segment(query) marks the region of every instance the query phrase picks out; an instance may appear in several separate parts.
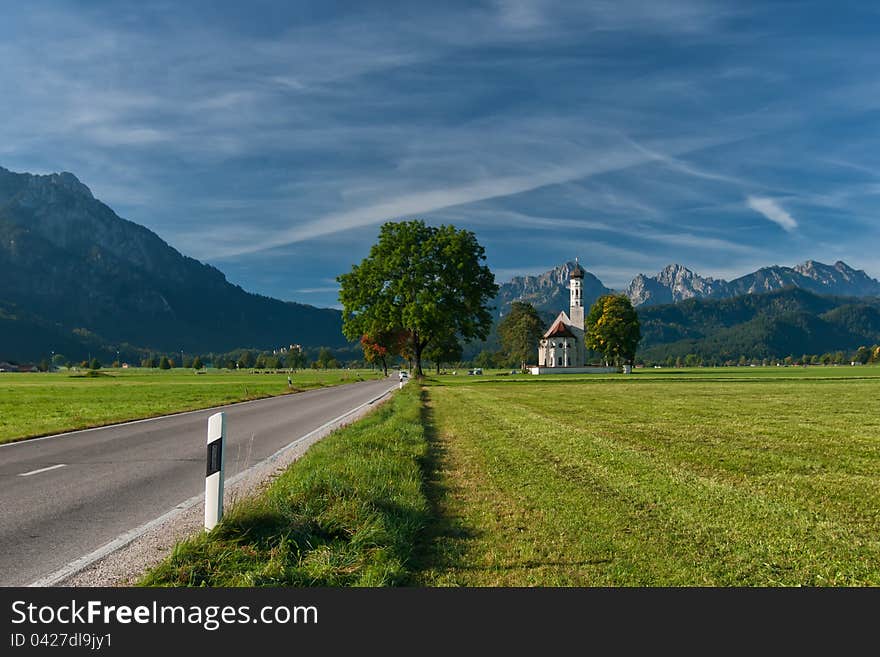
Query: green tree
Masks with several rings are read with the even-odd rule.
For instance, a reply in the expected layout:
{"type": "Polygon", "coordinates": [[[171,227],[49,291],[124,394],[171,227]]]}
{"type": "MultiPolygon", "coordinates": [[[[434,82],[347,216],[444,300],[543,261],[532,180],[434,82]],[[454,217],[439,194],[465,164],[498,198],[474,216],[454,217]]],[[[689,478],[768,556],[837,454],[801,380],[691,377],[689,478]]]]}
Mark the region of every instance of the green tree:
{"type": "Polygon", "coordinates": [[[331,351],[327,347],[322,347],[319,351],[317,362],[321,369],[328,369],[335,360],[331,351]]]}
{"type": "Polygon", "coordinates": [[[495,366],[496,361],[494,353],[488,350],[483,350],[474,358],[473,362],[474,366],[484,369],[489,369],[495,366]]]}
{"type": "Polygon", "coordinates": [[[434,339],[424,351],[423,355],[435,364],[436,372],[439,376],[442,363],[449,363],[457,361],[461,359],[463,351],[462,346],[457,338],[454,334],[449,334],[434,339]]]}
{"type": "Polygon", "coordinates": [[[199,370],[203,368],[203,363],[200,357],[201,356],[196,355],[191,364],[191,367],[196,370],[199,370]]]}
{"type": "Polygon", "coordinates": [[[447,225],[433,227],[417,221],[387,222],[381,227],[378,242],[374,244],[367,258],[337,279],[340,284],[340,300],[343,306],[343,334],[352,340],[381,331],[407,331],[417,377],[423,375],[421,363],[423,351],[432,342],[449,335],[456,335],[465,340],[485,338],[491,327],[492,318],[488,305],[498,292],[492,272],[482,262],[485,258],[484,250],[472,232],[447,225]]]}
{"type": "Polygon", "coordinates": [[[43,358],[40,362],[38,366],[38,370],[41,372],[46,372],[48,371],[50,367],[48,359],[43,358]]]}
{"type": "Polygon", "coordinates": [[[295,370],[305,368],[307,365],[305,354],[300,350],[291,350],[286,357],[286,366],[295,370]]]}
{"type": "Polygon", "coordinates": [[[240,356],[237,362],[239,369],[246,369],[251,368],[255,366],[256,360],[254,353],[246,350],[240,356]]]}
{"type": "Polygon", "coordinates": [[[865,346],[859,347],[854,356],[853,360],[862,364],[866,364],[871,360],[872,353],[871,349],[865,346]]]}
{"type": "Polygon", "coordinates": [[[166,370],[171,369],[171,365],[169,360],[167,356],[163,355],[160,359],[159,365],[159,369],[166,370]]]}
{"type": "Polygon", "coordinates": [[[508,358],[524,368],[529,359],[535,357],[538,342],[543,334],[543,323],[534,307],[527,302],[514,301],[508,313],[501,321],[498,326],[498,333],[503,347],[508,358]]]}
{"type": "Polygon", "coordinates": [[[586,320],[586,347],[602,354],[606,362],[617,365],[625,363],[630,365],[634,361],[636,350],[641,337],[640,324],[638,316],[629,299],[622,295],[608,294],[600,297],[592,306],[586,320]]]}

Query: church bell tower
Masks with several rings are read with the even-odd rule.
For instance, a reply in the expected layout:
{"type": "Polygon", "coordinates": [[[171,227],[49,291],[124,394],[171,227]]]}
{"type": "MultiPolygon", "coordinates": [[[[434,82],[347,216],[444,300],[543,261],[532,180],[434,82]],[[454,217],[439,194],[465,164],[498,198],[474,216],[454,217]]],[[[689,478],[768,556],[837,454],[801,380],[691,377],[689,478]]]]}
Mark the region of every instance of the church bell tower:
{"type": "Polygon", "coordinates": [[[585,322],[582,293],[582,289],[584,273],[576,257],[576,264],[570,275],[570,309],[569,316],[572,325],[583,331],[585,322]]]}

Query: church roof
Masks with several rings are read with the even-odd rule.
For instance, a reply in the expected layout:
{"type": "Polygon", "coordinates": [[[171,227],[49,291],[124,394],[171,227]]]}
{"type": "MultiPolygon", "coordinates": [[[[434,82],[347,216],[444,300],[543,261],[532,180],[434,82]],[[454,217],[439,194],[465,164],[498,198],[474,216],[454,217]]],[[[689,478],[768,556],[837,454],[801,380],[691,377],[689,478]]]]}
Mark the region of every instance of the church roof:
{"type": "Polygon", "coordinates": [[[573,338],[575,337],[566,324],[562,317],[559,317],[543,336],[544,338],[561,337],[569,337],[573,338]]]}
{"type": "Polygon", "coordinates": [[[579,278],[583,279],[585,274],[584,269],[580,265],[576,258],[575,266],[570,275],[570,279],[579,278]]]}

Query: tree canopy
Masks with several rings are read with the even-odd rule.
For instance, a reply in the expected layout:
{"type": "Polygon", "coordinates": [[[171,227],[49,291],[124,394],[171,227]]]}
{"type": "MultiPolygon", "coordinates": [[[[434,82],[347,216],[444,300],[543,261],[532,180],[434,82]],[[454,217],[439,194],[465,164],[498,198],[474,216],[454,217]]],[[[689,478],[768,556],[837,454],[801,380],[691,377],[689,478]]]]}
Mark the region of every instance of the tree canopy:
{"type": "Polygon", "coordinates": [[[424,355],[430,360],[434,362],[437,373],[440,373],[442,363],[453,363],[461,360],[463,353],[463,349],[456,335],[452,334],[449,334],[435,338],[425,350],[424,355]]]}
{"type": "Polygon", "coordinates": [[[509,312],[501,321],[498,326],[498,333],[503,347],[508,358],[524,367],[528,360],[536,356],[537,344],[543,333],[543,322],[534,307],[528,303],[515,300],[511,305],[509,312]]]}
{"type": "Polygon", "coordinates": [[[407,339],[407,335],[402,331],[380,331],[373,334],[365,334],[360,338],[360,343],[363,350],[364,358],[368,363],[381,364],[384,375],[388,376],[387,365],[388,358],[401,353],[403,344],[407,339]]]}
{"type": "Polygon", "coordinates": [[[607,363],[620,364],[632,364],[635,358],[636,350],[641,337],[641,332],[639,318],[629,299],[622,295],[607,294],[600,297],[592,306],[586,320],[586,333],[585,337],[586,347],[601,354],[607,363]]]}
{"type": "Polygon", "coordinates": [[[387,222],[381,227],[378,241],[364,260],[350,271],[337,277],[340,287],[340,300],[343,306],[343,333],[350,341],[387,331],[406,331],[417,375],[422,376],[421,361],[423,350],[433,341],[455,334],[464,339],[485,338],[493,320],[487,304],[498,292],[492,272],[483,263],[486,254],[472,232],[449,225],[429,226],[420,220],[400,222],[387,222]]]}

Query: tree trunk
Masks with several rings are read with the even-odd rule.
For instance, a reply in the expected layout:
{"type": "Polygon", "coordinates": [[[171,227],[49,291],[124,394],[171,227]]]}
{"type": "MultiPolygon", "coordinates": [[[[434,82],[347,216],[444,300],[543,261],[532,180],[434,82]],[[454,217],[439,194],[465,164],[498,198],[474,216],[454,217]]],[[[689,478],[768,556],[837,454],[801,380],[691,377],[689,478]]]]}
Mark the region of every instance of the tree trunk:
{"type": "Polygon", "coordinates": [[[388,375],[386,358],[383,356],[381,359],[382,366],[384,375],[386,378],[388,375]]]}
{"type": "Polygon", "coordinates": [[[421,364],[422,352],[426,344],[419,339],[417,335],[413,335],[413,340],[415,368],[414,375],[420,378],[424,376],[421,364]]]}
{"type": "Polygon", "coordinates": [[[439,375],[440,375],[440,371],[441,367],[439,359],[436,363],[436,374],[439,375]]]}

